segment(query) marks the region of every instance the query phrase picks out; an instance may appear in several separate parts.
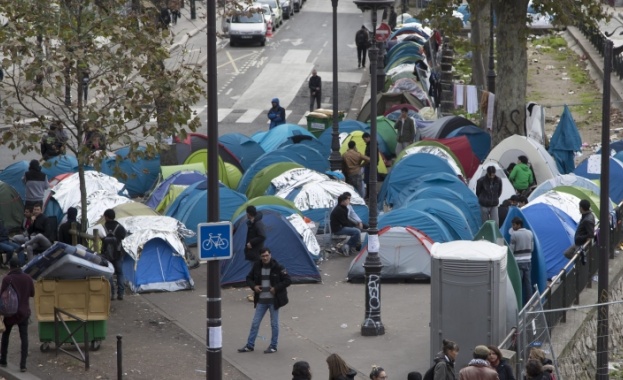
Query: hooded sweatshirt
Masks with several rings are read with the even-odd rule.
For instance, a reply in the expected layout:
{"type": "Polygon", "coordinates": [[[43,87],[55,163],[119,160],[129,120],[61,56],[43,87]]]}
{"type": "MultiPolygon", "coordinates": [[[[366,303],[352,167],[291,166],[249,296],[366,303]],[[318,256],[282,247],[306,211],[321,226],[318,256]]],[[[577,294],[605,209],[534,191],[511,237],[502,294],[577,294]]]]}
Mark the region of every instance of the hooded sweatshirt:
{"type": "Polygon", "coordinates": [[[285,123],[286,118],[285,113],[285,109],[279,105],[279,98],[273,98],[270,103],[276,103],[268,112],[268,117],[270,121],[270,125],[269,130],[277,126],[285,123]]]}
{"type": "Polygon", "coordinates": [[[253,262],[259,260],[260,256],[260,250],[264,247],[264,243],[266,239],[266,235],[265,228],[264,224],[262,220],[263,216],[262,212],[258,211],[253,221],[247,219],[247,233],[244,252],[246,260],[253,261],[253,262]],[[246,243],[250,243],[252,248],[247,248],[246,243]]]}
{"type": "Polygon", "coordinates": [[[44,192],[48,189],[48,184],[47,177],[41,170],[40,163],[36,160],[31,160],[28,171],[24,174],[23,179],[25,186],[25,201],[32,202],[41,202],[44,196],[44,192]]]}
{"type": "Polygon", "coordinates": [[[513,184],[516,190],[521,191],[526,190],[534,181],[534,179],[532,171],[528,165],[523,163],[517,163],[513,169],[509,177],[513,184]]]}

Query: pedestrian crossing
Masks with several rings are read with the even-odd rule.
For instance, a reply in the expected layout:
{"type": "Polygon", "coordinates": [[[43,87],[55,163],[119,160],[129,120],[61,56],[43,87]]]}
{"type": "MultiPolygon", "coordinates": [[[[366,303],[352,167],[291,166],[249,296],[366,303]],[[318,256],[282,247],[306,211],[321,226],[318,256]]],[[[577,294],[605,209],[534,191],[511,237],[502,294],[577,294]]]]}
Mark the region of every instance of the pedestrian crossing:
{"type": "MultiPolygon", "coordinates": [[[[218,108],[218,120],[219,124],[248,124],[257,125],[270,124],[267,115],[268,109],[246,109],[218,108]]],[[[307,126],[307,121],[305,115],[297,111],[286,109],[286,122],[292,124],[307,126]]],[[[207,107],[203,106],[204,107],[191,107],[191,108],[201,120],[202,125],[207,125],[207,107]]]]}

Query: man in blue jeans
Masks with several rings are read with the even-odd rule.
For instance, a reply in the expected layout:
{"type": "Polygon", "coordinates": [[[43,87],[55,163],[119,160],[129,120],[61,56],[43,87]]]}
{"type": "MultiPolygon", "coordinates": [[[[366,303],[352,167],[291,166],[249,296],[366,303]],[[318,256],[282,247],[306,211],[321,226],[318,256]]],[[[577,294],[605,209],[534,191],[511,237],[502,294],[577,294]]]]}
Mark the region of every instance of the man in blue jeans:
{"type": "Polygon", "coordinates": [[[342,252],[346,257],[350,254],[356,254],[361,248],[361,240],[360,231],[356,223],[348,218],[348,206],[350,203],[350,195],[343,194],[338,197],[338,203],[332,211],[330,215],[330,226],[332,234],[350,236],[350,238],[342,248],[342,252]]]}
{"type": "Polygon", "coordinates": [[[512,226],[509,232],[511,239],[510,244],[510,248],[514,255],[519,269],[522,285],[523,305],[525,305],[530,299],[533,293],[531,281],[531,258],[534,247],[534,242],[533,233],[523,227],[523,220],[516,216],[512,221],[512,226]]]}
{"type": "Polygon", "coordinates": [[[271,327],[272,332],[270,346],[263,352],[266,354],[275,353],[277,350],[279,331],[279,309],[288,303],[287,288],[291,283],[291,279],[285,268],[272,258],[270,249],[265,247],[260,250],[260,260],[255,262],[252,268],[246,278],[246,283],[254,291],[254,307],[256,308],[248,338],[247,344],[242,348],[238,349],[238,352],[242,353],[254,351],[255,341],[259,331],[260,324],[266,312],[270,311],[271,327]]]}

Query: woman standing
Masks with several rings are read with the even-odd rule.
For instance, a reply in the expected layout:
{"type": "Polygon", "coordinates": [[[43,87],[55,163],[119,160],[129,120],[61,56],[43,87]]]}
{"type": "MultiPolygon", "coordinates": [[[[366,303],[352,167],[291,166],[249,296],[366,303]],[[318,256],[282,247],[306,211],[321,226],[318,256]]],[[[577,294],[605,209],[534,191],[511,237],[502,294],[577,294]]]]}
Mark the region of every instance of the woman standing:
{"type": "Polygon", "coordinates": [[[453,380],[457,379],[454,367],[454,363],[459,351],[459,347],[457,343],[445,339],[441,342],[443,343],[442,351],[438,353],[434,360],[436,364],[435,363],[433,380],[453,380]]]}
{"type": "Polygon", "coordinates": [[[497,346],[490,345],[488,347],[490,351],[488,358],[488,360],[492,368],[495,369],[498,374],[499,380],[516,380],[513,373],[512,369],[503,358],[503,357],[500,351],[497,346]]]}
{"type": "Polygon", "coordinates": [[[329,372],[329,380],[350,380],[354,379],[357,373],[356,371],[348,367],[346,363],[339,355],[334,353],[327,357],[326,361],[327,361],[329,372]]]}
{"type": "Polygon", "coordinates": [[[387,375],[384,369],[381,367],[374,365],[373,364],[372,370],[369,376],[371,380],[384,380],[388,379],[387,375]]]}
{"type": "Polygon", "coordinates": [[[312,376],[310,366],[308,362],[304,361],[299,361],[295,363],[294,363],[292,371],[292,380],[311,380],[312,376]]]}

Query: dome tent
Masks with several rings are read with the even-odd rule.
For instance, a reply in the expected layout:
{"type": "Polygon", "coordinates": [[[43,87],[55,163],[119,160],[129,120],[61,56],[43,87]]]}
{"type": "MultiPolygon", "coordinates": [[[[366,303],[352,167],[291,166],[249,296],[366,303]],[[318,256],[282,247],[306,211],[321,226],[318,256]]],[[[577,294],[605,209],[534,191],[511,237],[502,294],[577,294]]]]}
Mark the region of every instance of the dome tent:
{"type": "MultiPolygon", "coordinates": [[[[116,178],[125,185],[130,197],[136,197],[145,195],[148,191],[152,189],[157,181],[160,173],[160,159],[158,154],[152,158],[141,157],[137,156],[133,157],[130,147],[124,147],[115,151],[115,157],[108,158],[102,163],[101,172],[116,178]]],[[[143,146],[137,149],[139,155],[145,154],[146,150],[143,146]]]]}

